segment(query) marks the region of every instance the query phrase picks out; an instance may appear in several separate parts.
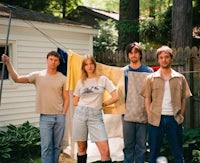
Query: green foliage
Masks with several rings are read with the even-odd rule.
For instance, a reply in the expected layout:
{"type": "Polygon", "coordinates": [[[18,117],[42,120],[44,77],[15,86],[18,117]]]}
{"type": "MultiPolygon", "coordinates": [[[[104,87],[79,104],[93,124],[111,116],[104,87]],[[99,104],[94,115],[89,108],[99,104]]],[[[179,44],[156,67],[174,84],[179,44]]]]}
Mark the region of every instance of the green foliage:
{"type": "Polygon", "coordinates": [[[108,11],[112,11],[119,12],[119,0],[104,0],[100,1],[94,0],[81,0],[85,7],[86,6],[87,6],[95,8],[102,9],[108,11]]]}
{"type": "Polygon", "coordinates": [[[4,2],[11,5],[15,6],[19,6],[24,8],[29,9],[40,12],[45,12],[49,5],[50,0],[36,0],[38,1],[32,0],[19,0],[21,1],[17,0],[1,0],[1,2],[4,2]]]}
{"type": "Polygon", "coordinates": [[[107,20],[109,21],[103,21],[99,22],[99,24],[100,28],[98,33],[94,38],[93,45],[94,51],[94,55],[97,61],[103,63],[107,62],[106,61],[103,57],[102,59],[102,54],[104,53],[108,55],[110,55],[114,54],[116,49],[117,49],[117,30],[115,28],[115,22],[111,20],[107,20]]]}
{"type": "Polygon", "coordinates": [[[154,16],[152,15],[151,14],[151,9],[155,10],[154,11],[154,15],[156,13],[166,12],[166,10],[171,4],[172,6],[172,0],[140,0],[140,13],[141,13],[140,15],[145,17],[154,16]]]}
{"type": "Polygon", "coordinates": [[[7,163],[12,162],[19,163],[17,162],[24,163],[29,162],[31,161],[33,157],[40,156],[40,137],[39,130],[38,128],[33,126],[28,122],[28,121],[17,127],[11,124],[6,127],[7,128],[2,128],[0,131],[0,157],[1,163],[7,163]]]}
{"type": "Polygon", "coordinates": [[[188,129],[184,131],[184,142],[183,146],[184,148],[188,148],[190,146],[194,147],[192,148],[200,149],[200,146],[197,145],[200,145],[200,128],[196,128],[194,129],[188,129]]]}
{"type": "Polygon", "coordinates": [[[192,163],[199,163],[200,161],[200,150],[193,150],[192,153],[193,156],[192,163]]]}
{"type": "Polygon", "coordinates": [[[48,6],[48,10],[52,12],[54,16],[58,16],[64,18],[65,18],[65,14],[66,15],[71,12],[71,11],[76,9],[77,6],[82,4],[81,1],[82,0],[51,0],[50,3],[49,8],[48,6]]]}
{"type": "Polygon", "coordinates": [[[199,20],[200,12],[200,0],[193,0],[193,26],[195,27],[196,26],[200,27],[200,18],[199,20]]]}
{"type": "Polygon", "coordinates": [[[60,17],[64,17],[73,10],[75,10],[77,6],[82,4],[81,1],[82,0],[36,0],[38,1],[34,0],[1,0],[1,2],[4,2],[11,5],[15,6],[19,6],[24,8],[29,9],[40,12],[49,14],[60,17]]]}
{"type": "Polygon", "coordinates": [[[140,24],[140,33],[141,41],[143,42],[147,42],[151,43],[152,48],[153,47],[157,45],[161,45],[164,44],[168,45],[172,42],[170,42],[171,38],[171,29],[172,25],[171,20],[171,16],[172,6],[171,6],[163,13],[157,13],[156,17],[154,18],[145,19],[145,21],[142,20],[140,24]]]}
{"type": "Polygon", "coordinates": [[[184,143],[183,145],[185,153],[186,160],[187,158],[190,163],[192,159],[193,161],[192,157],[197,157],[193,155],[192,151],[195,150],[200,150],[200,128],[196,128],[194,129],[188,129],[184,131],[184,138],[183,143],[184,143]]]}

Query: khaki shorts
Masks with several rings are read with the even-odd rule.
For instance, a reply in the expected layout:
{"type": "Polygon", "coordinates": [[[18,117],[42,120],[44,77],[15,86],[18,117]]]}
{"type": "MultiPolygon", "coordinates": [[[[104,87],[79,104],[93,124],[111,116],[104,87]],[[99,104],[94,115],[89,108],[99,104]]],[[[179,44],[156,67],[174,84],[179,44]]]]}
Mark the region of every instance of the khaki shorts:
{"type": "Polygon", "coordinates": [[[74,113],[72,125],[72,135],[74,140],[77,141],[87,141],[88,137],[88,133],[89,133],[91,141],[92,142],[96,142],[108,140],[108,139],[104,123],[103,119],[102,110],[96,110],[91,108],[79,106],[77,106],[74,113]]]}

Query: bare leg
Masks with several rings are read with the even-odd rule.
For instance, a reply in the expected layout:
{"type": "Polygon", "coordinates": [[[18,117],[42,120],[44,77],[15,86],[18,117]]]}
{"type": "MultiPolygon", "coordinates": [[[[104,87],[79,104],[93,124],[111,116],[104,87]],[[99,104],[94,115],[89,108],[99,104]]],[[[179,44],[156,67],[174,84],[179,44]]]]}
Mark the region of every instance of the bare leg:
{"type": "Polygon", "coordinates": [[[78,147],[77,160],[78,158],[77,163],[86,163],[87,161],[87,153],[86,155],[87,147],[87,141],[78,141],[78,143],[77,141],[78,147]]]}
{"type": "Polygon", "coordinates": [[[111,160],[110,156],[110,152],[109,147],[107,139],[106,141],[96,142],[96,144],[100,153],[101,157],[101,161],[106,161],[111,160]]]}

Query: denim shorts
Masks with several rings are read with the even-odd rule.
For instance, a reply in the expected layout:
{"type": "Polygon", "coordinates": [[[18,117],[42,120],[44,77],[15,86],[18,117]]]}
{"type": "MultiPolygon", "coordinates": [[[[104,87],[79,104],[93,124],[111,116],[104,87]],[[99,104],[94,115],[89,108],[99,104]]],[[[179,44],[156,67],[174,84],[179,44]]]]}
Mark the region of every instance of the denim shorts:
{"type": "Polygon", "coordinates": [[[103,119],[102,110],[96,110],[91,108],[79,106],[77,106],[74,112],[72,125],[72,135],[74,140],[77,141],[87,141],[89,132],[90,136],[91,142],[96,142],[108,140],[107,134],[104,123],[103,119]]]}

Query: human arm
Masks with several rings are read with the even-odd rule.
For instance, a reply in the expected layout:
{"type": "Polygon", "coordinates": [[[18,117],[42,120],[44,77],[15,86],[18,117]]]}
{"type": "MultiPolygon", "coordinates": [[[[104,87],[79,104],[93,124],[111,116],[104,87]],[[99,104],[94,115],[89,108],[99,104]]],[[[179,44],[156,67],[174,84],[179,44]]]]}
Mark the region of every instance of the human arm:
{"type": "Polygon", "coordinates": [[[79,79],[74,90],[73,95],[73,105],[76,106],[77,106],[80,98],[80,93],[81,83],[79,79]]]}
{"type": "Polygon", "coordinates": [[[192,94],[190,90],[189,86],[184,76],[183,77],[183,89],[182,94],[183,92],[181,100],[181,110],[180,114],[184,117],[184,115],[186,108],[186,101],[188,97],[192,96],[192,94]]]}
{"type": "Polygon", "coordinates": [[[145,97],[144,99],[145,109],[147,114],[147,118],[150,114],[150,109],[151,103],[151,99],[147,97],[145,97]]]}
{"type": "Polygon", "coordinates": [[[184,118],[185,109],[186,105],[186,98],[182,98],[181,103],[181,114],[184,118]]]}
{"type": "Polygon", "coordinates": [[[28,78],[28,77],[24,75],[25,76],[20,76],[16,71],[10,61],[8,56],[4,54],[2,56],[2,60],[6,65],[9,73],[14,82],[19,83],[29,83],[28,78]]]}
{"type": "Polygon", "coordinates": [[[63,97],[64,101],[62,114],[64,114],[64,116],[67,112],[69,105],[70,98],[69,97],[69,91],[67,90],[63,90],[63,97]]]}
{"type": "Polygon", "coordinates": [[[150,110],[152,101],[152,89],[151,85],[152,85],[150,81],[152,80],[149,79],[149,75],[145,78],[140,94],[143,98],[144,96],[144,102],[145,110],[148,118],[150,114],[150,110]]]}
{"type": "Polygon", "coordinates": [[[73,102],[74,106],[77,106],[78,102],[80,97],[76,96],[73,97],[73,102]]]}
{"type": "Polygon", "coordinates": [[[104,107],[112,104],[119,100],[119,96],[117,90],[116,89],[110,93],[111,96],[112,97],[107,100],[103,102],[102,106],[104,107]]]}

